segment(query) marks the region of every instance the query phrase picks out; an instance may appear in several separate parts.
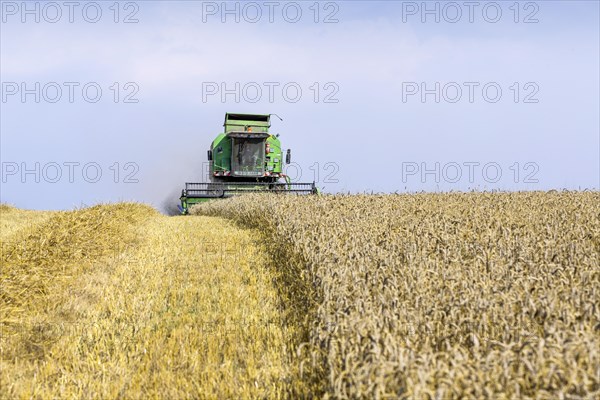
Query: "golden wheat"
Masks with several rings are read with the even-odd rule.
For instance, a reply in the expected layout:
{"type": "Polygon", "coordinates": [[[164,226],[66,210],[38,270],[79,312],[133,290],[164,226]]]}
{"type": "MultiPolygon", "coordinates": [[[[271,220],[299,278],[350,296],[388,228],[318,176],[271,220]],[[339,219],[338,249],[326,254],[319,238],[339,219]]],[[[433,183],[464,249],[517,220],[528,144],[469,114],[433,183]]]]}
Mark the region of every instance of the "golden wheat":
{"type": "Polygon", "coordinates": [[[183,398],[257,398],[306,397],[363,398],[598,398],[600,391],[600,196],[597,192],[494,193],[295,197],[280,195],[256,195],[205,204],[191,211],[202,216],[167,218],[140,204],[103,205],[77,211],[39,214],[2,206],[2,263],[0,294],[0,395],[4,398],[183,398]]]}
{"type": "Polygon", "coordinates": [[[547,193],[493,193],[298,197],[275,195],[257,195],[206,204],[193,209],[191,213],[228,217],[243,225],[260,229],[272,244],[271,253],[282,272],[279,282],[288,308],[307,316],[300,324],[308,337],[298,348],[298,370],[309,384],[307,394],[338,398],[597,398],[600,394],[600,195],[596,192],[547,193]]]}

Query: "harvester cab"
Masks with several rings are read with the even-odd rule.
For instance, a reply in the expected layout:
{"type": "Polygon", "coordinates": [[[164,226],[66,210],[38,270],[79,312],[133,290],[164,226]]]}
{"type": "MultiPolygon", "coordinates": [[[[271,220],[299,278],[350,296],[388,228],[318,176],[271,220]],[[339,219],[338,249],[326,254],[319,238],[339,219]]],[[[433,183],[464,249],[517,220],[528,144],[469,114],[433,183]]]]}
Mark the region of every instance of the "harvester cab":
{"type": "Polygon", "coordinates": [[[269,135],[270,121],[270,115],[255,115],[233,114],[228,113],[225,117],[224,128],[224,133],[218,135],[211,145],[211,151],[213,155],[213,161],[211,165],[211,178],[213,182],[220,182],[240,180],[248,180],[245,178],[254,178],[264,181],[275,181],[282,176],[281,149],[279,138],[269,135]]]}
{"type": "Polygon", "coordinates": [[[261,115],[252,114],[226,113],[224,124],[224,132],[220,133],[213,141],[208,152],[210,182],[194,183],[186,183],[180,198],[181,204],[180,209],[185,215],[191,205],[214,199],[224,198],[242,194],[267,191],[292,194],[317,194],[318,190],[314,183],[292,183],[289,178],[285,175],[283,165],[291,163],[291,150],[287,150],[284,161],[279,135],[271,135],[269,131],[271,114],[261,115]]]}

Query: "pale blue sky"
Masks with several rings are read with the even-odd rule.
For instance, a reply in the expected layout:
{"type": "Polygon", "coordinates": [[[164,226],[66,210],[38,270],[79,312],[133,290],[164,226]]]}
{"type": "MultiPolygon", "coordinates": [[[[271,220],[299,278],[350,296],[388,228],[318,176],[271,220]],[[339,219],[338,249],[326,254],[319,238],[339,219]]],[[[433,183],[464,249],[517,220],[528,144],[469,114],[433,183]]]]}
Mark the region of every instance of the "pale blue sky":
{"type": "Polygon", "coordinates": [[[284,148],[292,148],[294,162],[302,169],[301,181],[312,181],[318,169],[318,185],[330,192],[395,191],[584,189],[600,187],[599,8],[597,1],[508,2],[478,2],[469,21],[469,8],[462,3],[427,2],[431,14],[422,15],[421,2],[320,2],[276,2],[272,23],[264,2],[256,2],[263,15],[257,23],[254,7],[239,3],[238,24],[233,13],[222,23],[221,2],[122,2],[117,16],[112,1],[99,3],[102,14],[95,24],[95,5],[81,1],[69,23],[68,8],[59,3],[61,17],[42,3],[28,2],[32,14],[24,14],[20,2],[2,2],[1,47],[1,156],[3,170],[1,200],[25,208],[65,209],[107,201],[136,200],[160,206],[164,201],[176,202],[183,182],[202,180],[202,167],[210,142],[221,129],[225,112],[276,113],[285,120],[273,119],[273,132],[280,133],[284,148]],[[88,83],[88,100],[92,99],[96,85],[103,90],[98,103],[87,102],[80,89],[88,83]],[[221,102],[221,85],[234,90],[239,81],[239,103],[231,93],[221,102]],[[39,162],[39,184],[35,172],[22,176],[22,166],[33,170],[39,162]],[[136,91],[137,103],[123,103],[124,96],[136,91]],[[62,97],[54,104],[55,91],[54,82],[61,88],[62,97]],[[433,90],[422,102],[421,85],[433,90]],[[294,103],[294,86],[303,90],[300,99],[294,103]],[[40,83],[40,103],[35,103],[36,81],[40,83]],[[297,6],[303,11],[297,23],[292,23],[297,6]],[[34,91],[21,100],[22,85],[34,91]],[[63,82],[73,82],[73,103],[69,101],[69,86],[63,82]],[[212,95],[205,90],[217,85],[219,93],[212,95]],[[256,85],[263,94],[254,104],[256,85]],[[138,23],[122,23],[128,14],[138,23]],[[436,100],[435,84],[439,83],[439,104],[436,100]],[[337,183],[324,180],[332,172],[337,183]],[[493,103],[497,87],[503,94],[493,103]],[[103,175],[94,183],[97,167],[103,175]],[[457,86],[463,94],[455,103],[457,86]],[[61,167],[61,178],[56,178],[56,166],[61,167]],[[273,99],[269,99],[269,85],[272,81],[273,99]],[[435,22],[435,6],[439,11],[439,23],[435,22]],[[473,87],[473,101],[469,101],[469,87],[473,87]],[[281,88],[288,84],[288,99],[281,88]],[[81,175],[85,164],[89,175],[81,175]],[[74,174],[70,183],[69,164],[74,174]],[[423,174],[423,168],[437,172],[423,174]],[[499,167],[502,177],[494,178],[499,167]],[[488,98],[481,92],[486,85],[488,98]]]}

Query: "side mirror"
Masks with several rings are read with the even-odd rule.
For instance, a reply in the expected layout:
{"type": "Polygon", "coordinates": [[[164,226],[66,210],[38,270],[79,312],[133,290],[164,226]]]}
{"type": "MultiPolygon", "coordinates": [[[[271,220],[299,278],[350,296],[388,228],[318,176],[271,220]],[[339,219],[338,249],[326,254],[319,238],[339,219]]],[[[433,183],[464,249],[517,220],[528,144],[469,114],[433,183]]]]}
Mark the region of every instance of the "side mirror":
{"type": "Polygon", "coordinates": [[[288,149],[286,155],[286,164],[290,164],[291,162],[291,151],[292,150],[288,149]]]}
{"type": "Polygon", "coordinates": [[[211,161],[212,161],[213,157],[212,150],[208,150],[208,160],[211,161]]]}

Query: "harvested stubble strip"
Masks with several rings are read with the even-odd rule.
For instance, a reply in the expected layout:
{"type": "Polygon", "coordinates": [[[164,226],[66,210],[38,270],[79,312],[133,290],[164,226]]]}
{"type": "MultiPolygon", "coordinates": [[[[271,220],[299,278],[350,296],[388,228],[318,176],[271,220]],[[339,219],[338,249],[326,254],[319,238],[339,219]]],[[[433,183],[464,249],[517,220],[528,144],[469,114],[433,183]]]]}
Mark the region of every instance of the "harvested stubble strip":
{"type": "Polygon", "coordinates": [[[45,344],[52,339],[53,332],[39,329],[39,324],[57,306],[60,296],[74,279],[105,258],[115,256],[124,245],[132,245],[137,239],[131,228],[158,212],[145,205],[124,203],[120,204],[98,206],[69,212],[59,212],[45,221],[20,230],[2,243],[2,269],[0,273],[0,326],[2,333],[0,340],[2,359],[41,357],[45,351],[45,344]]]}
{"type": "MultiPolygon", "coordinates": [[[[253,234],[220,219],[203,217],[163,217],[151,211],[148,218],[136,223],[131,235],[139,237],[135,246],[120,247],[117,257],[99,262],[63,287],[68,294],[57,299],[55,310],[49,311],[46,317],[60,334],[52,342],[43,344],[44,356],[36,360],[11,359],[2,361],[2,391],[7,397],[154,398],[282,398],[294,384],[287,372],[286,344],[294,331],[281,326],[279,303],[267,265],[269,261],[253,234]]],[[[79,224],[64,219],[68,226],[79,224]]]]}
{"type": "Polygon", "coordinates": [[[4,246],[13,239],[20,230],[40,224],[46,221],[57,213],[52,211],[39,211],[23,210],[4,204],[0,204],[0,241],[4,246]]]}

